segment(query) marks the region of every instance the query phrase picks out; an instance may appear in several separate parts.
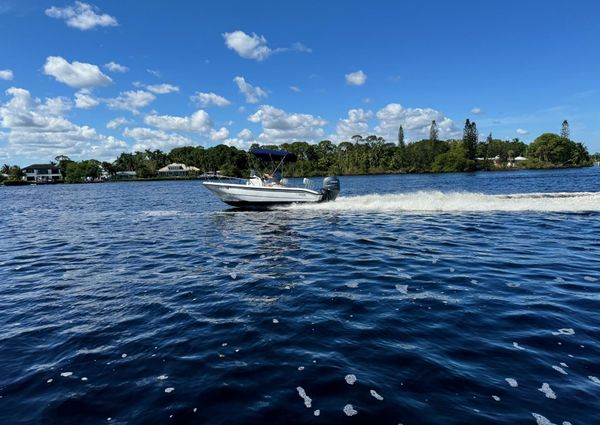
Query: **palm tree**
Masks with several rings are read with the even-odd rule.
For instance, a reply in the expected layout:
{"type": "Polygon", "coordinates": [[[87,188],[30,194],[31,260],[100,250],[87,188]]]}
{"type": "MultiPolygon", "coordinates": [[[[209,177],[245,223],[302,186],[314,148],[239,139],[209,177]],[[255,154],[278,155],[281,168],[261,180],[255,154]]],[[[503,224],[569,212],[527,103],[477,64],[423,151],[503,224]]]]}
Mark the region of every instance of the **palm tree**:
{"type": "Polygon", "coordinates": [[[570,161],[575,165],[580,165],[590,160],[589,154],[585,146],[581,143],[576,143],[573,149],[572,154],[570,161]]]}

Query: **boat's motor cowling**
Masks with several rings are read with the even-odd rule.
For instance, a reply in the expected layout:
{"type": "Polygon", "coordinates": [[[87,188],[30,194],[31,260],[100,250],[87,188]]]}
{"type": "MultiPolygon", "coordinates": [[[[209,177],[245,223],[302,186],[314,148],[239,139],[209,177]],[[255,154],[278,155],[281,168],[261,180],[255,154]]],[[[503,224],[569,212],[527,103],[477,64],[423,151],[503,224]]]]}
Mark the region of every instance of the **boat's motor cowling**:
{"type": "Polygon", "coordinates": [[[334,201],[337,197],[340,191],[340,182],[338,178],[334,176],[326,177],[323,181],[323,185],[322,192],[323,196],[322,201],[334,201]]]}

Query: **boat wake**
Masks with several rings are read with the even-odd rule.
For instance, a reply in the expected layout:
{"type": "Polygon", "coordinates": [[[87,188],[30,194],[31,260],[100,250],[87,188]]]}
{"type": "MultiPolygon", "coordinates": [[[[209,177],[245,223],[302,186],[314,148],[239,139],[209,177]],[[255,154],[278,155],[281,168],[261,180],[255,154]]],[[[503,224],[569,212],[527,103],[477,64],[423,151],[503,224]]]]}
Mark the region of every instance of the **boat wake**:
{"type": "Polygon", "coordinates": [[[600,192],[573,192],[498,194],[488,194],[468,192],[419,191],[419,192],[388,194],[377,194],[347,197],[340,197],[334,202],[314,204],[298,204],[286,207],[287,209],[337,211],[403,212],[524,212],[528,211],[537,212],[600,212],[600,192]]]}

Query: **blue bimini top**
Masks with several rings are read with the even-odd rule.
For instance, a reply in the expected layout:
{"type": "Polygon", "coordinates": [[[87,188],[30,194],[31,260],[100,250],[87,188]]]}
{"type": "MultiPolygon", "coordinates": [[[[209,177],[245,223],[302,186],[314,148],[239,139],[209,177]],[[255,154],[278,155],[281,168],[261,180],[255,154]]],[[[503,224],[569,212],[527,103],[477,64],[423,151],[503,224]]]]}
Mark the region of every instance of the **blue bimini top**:
{"type": "Polygon", "coordinates": [[[282,160],[285,162],[293,162],[297,161],[297,156],[293,153],[285,151],[272,150],[268,149],[258,148],[250,150],[251,154],[262,160],[280,161],[282,160]]]}

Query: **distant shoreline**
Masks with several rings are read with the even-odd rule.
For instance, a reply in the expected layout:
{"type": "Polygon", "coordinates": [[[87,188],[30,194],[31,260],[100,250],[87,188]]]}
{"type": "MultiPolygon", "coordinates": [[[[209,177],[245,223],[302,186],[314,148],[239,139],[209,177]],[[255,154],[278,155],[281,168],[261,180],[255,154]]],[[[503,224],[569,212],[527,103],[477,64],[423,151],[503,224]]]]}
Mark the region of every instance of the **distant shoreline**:
{"type": "MultiPolygon", "coordinates": [[[[245,179],[236,177],[206,178],[193,176],[179,177],[172,177],[150,177],[146,178],[116,179],[112,179],[100,181],[67,183],[63,181],[57,182],[28,182],[20,180],[8,180],[0,182],[0,186],[25,186],[38,185],[42,186],[51,185],[60,185],[65,184],[72,185],[108,183],[139,182],[166,181],[200,181],[245,179]]],[[[534,168],[498,168],[490,170],[483,170],[456,172],[434,172],[430,171],[410,172],[400,172],[396,170],[388,172],[369,173],[359,174],[338,174],[342,177],[367,176],[398,175],[411,175],[428,174],[426,175],[438,174],[442,175],[447,174],[462,174],[487,173],[525,171],[548,171],[590,168],[596,167],[598,165],[581,165],[583,166],[560,167],[534,168]]],[[[304,177],[311,178],[322,178],[326,176],[322,175],[313,175],[311,176],[293,176],[287,177],[301,179],[304,177]]]]}

